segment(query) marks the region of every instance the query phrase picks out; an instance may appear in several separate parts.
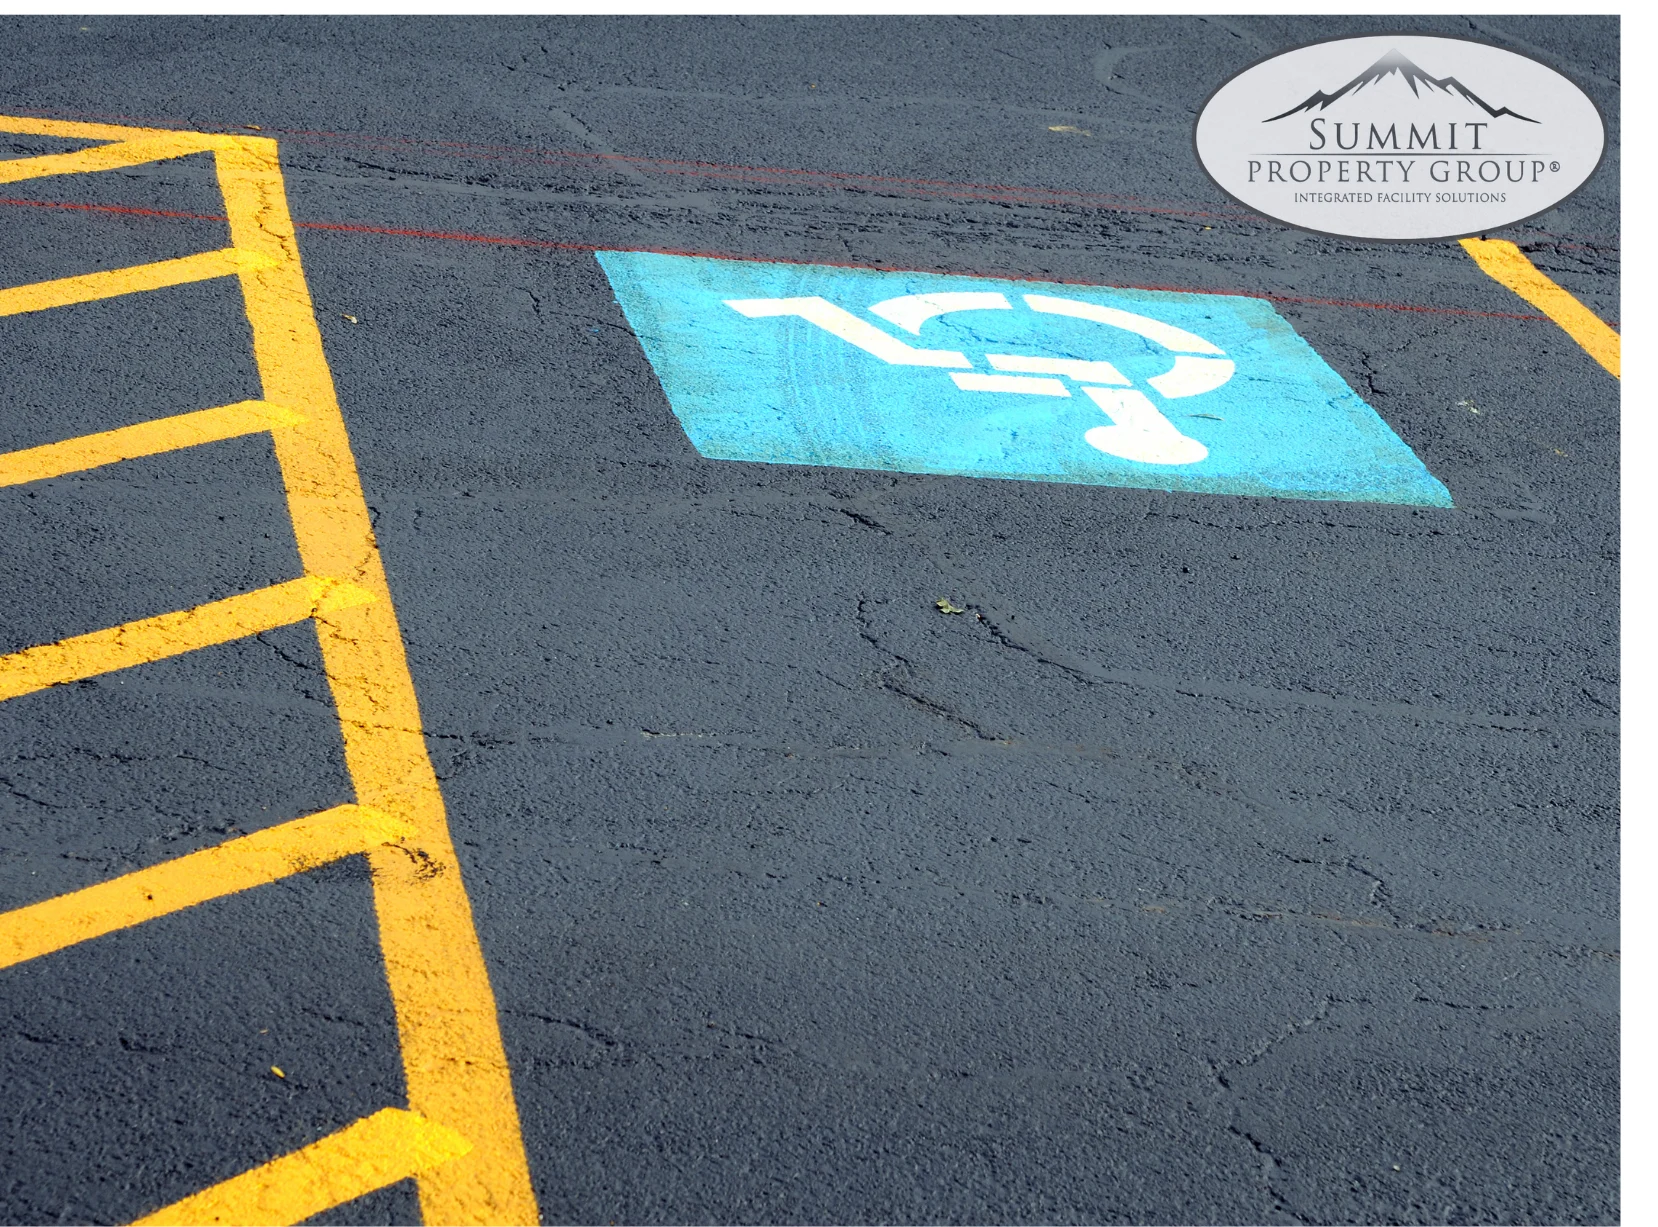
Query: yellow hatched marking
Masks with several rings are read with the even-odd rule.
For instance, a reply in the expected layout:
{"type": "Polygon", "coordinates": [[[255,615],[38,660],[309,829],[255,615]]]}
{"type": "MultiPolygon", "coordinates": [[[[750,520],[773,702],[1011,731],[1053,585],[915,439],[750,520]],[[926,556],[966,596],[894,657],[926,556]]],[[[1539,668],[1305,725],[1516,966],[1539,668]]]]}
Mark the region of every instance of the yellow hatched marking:
{"type": "Polygon", "coordinates": [[[386,844],[393,844],[412,833],[408,826],[370,807],[350,804],[339,806],[73,892],[0,914],[0,969],[218,898],[259,886],[386,844]]]}
{"type": "Polygon", "coordinates": [[[0,658],[0,701],[242,638],[377,600],[373,594],[351,583],[313,576],[308,576],[225,599],[30,648],[0,658]]]}
{"type": "Polygon", "coordinates": [[[1536,268],[1514,243],[1504,240],[1462,239],[1461,244],[1483,271],[1549,317],[1614,377],[1621,377],[1621,336],[1573,296],[1536,268]]]}
{"type": "Polygon", "coordinates": [[[0,160],[0,185],[48,176],[94,172],[125,167],[202,152],[213,147],[192,134],[182,132],[142,137],[62,154],[0,160]]]}
{"type": "Polygon", "coordinates": [[[0,317],[103,299],[221,277],[241,272],[262,260],[258,254],[227,248],[174,259],[0,289],[0,317]]]}
{"type": "Polygon", "coordinates": [[[412,1176],[423,1174],[468,1153],[472,1146],[456,1132],[408,1111],[386,1108],[301,1149],[136,1220],[134,1225],[241,1225],[245,1227],[288,1227],[340,1204],[412,1176]]]}
{"type": "MultiPolygon", "coordinates": [[[[357,799],[409,829],[409,851],[369,847],[383,955],[397,1019],[410,1106],[457,1135],[466,1151],[440,1166],[402,1167],[378,1183],[304,1180],[286,1156],[199,1196],[204,1199],[235,1186],[235,1199],[222,1203],[188,1199],[143,1221],[291,1222],[412,1173],[418,1174],[423,1219],[430,1224],[535,1223],[539,1222],[493,997],[437,783],[424,743],[418,706],[390,595],[306,286],[273,140],[190,133],[213,147],[234,246],[230,250],[0,291],[0,315],[156,288],[234,271],[239,273],[266,404],[280,405],[304,419],[272,432],[301,556],[312,578],[0,658],[0,699],[313,617],[337,708],[357,799]],[[285,1189],[314,1189],[314,1199],[271,1219],[255,1217],[252,1204],[286,1204],[285,1189]],[[167,1217],[192,1205],[224,1218],[167,1217]]],[[[0,117],[0,130],[107,139],[157,135],[154,131],[0,117]]]]}
{"type": "Polygon", "coordinates": [[[249,400],[0,455],[0,487],[47,479],[123,461],[293,425],[305,419],[291,410],[259,400],[249,400]]]}
{"type": "Polygon", "coordinates": [[[458,1129],[475,1147],[466,1157],[420,1177],[422,1215],[428,1224],[531,1223],[539,1222],[492,992],[448,828],[443,801],[424,743],[420,713],[396,617],[310,301],[278,165],[275,141],[237,137],[235,148],[219,152],[216,160],[234,244],[269,257],[268,265],[243,271],[242,282],[265,398],[304,411],[308,422],[273,435],[301,556],[307,571],[348,577],[380,599],[317,617],[318,635],[359,800],[411,822],[423,861],[382,847],[369,852],[386,972],[397,1015],[410,1109],[458,1129]]]}

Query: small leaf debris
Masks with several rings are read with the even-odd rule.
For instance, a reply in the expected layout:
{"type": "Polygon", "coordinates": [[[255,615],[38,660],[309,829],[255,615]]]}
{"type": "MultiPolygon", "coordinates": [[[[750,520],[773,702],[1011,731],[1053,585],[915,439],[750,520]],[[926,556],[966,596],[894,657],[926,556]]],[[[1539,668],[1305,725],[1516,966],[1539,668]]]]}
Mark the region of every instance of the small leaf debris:
{"type": "Polygon", "coordinates": [[[341,318],[354,325],[359,323],[359,318],[351,314],[341,313],[341,318]]]}
{"type": "Polygon", "coordinates": [[[966,608],[954,605],[948,598],[936,600],[935,605],[942,614],[961,614],[967,612],[966,608]]]}
{"type": "Polygon", "coordinates": [[[285,1081],[286,1076],[283,1070],[279,1067],[273,1065],[270,1068],[271,1073],[280,1079],[284,1079],[285,1081]]]}

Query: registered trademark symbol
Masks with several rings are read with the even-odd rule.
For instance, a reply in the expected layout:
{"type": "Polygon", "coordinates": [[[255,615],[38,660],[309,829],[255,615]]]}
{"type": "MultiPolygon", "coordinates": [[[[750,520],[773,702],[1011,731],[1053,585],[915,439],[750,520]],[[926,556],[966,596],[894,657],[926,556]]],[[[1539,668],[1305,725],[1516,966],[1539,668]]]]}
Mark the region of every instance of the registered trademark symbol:
{"type": "Polygon", "coordinates": [[[1561,168],[1561,164],[1557,160],[1550,163],[1550,170],[1557,173],[1561,168]]]}

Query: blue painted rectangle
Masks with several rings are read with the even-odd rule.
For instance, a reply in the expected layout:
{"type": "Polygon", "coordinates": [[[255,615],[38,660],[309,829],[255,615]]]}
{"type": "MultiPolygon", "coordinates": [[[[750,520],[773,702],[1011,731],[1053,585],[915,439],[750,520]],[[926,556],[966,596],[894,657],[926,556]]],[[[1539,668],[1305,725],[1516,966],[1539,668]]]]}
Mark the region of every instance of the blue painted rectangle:
{"type": "Polygon", "coordinates": [[[1266,496],[1452,506],[1449,493],[1412,452],[1265,300],[1240,296],[1165,292],[609,251],[597,256],[689,439],[703,456],[725,459],[1266,496]]]}

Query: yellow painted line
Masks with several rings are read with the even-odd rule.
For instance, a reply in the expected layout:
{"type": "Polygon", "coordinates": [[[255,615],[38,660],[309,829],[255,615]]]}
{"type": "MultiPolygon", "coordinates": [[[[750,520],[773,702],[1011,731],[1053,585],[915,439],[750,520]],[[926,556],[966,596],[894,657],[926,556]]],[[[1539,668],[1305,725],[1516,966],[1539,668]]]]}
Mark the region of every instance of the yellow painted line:
{"type": "Polygon", "coordinates": [[[356,585],[312,575],[233,597],[30,648],[0,658],[0,701],[75,681],[212,646],[376,601],[373,594],[356,585]]]}
{"type": "Polygon", "coordinates": [[[299,424],[304,417],[280,406],[257,400],[249,400],[0,455],[0,487],[47,479],[122,461],[299,424]]]}
{"type": "Polygon", "coordinates": [[[216,149],[231,138],[212,133],[188,132],[173,129],[136,127],[0,115],[0,132],[51,136],[75,139],[126,141],[142,137],[188,137],[195,141],[204,149],[216,149]]]}
{"type": "Polygon", "coordinates": [[[24,158],[0,159],[0,185],[48,176],[104,171],[203,152],[213,147],[190,133],[181,132],[140,137],[67,153],[24,158]]]}
{"type": "Polygon", "coordinates": [[[136,1220],[134,1227],[153,1225],[260,1227],[290,1227],[342,1203],[449,1163],[473,1149],[463,1135],[408,1111],[388,1107],[310,1145],[136,1220]]]}
{"type": "Polygon", "coordinates": [[[259,263],[260,256],[232,248],[226,248],[175,259],[0,289],[0,317],[158,289],[235,274],[259,263]]]}
{"type": "Polygon", "coordinates": [[[1621,378],[1621,336],[1574,297],[1535,267],[1516,245],[1506,240],[1462,239],[1461,244],[1483,271],[1549,317],[1613,376],[1621,378]]]}
{"type": "Polygon", "coordinates": [[[371,808],[348,803],[70,893],[0,914],[0,969],[218,898],[256,887],[408,837],[409,826],[371,808]]]}
{"type": "Polygon", "coordinates": [[[538,1216],[495,1004],[438,786],[423,737],[420,711],[394,610],[307,289],[273,140],[240,136],[215,156],[234,245],[269,258],[266,266],[243,270],[241,277],[265,399],[303,412],[308,421],[273,435],[301,556],[308,572],[346,577],[379,599],[318,616],[317,629],[358,800],[412,823],[415,853],[382,847],[369,852],[385,967],[399,1027],[409,1107],[460,1131],[475,1147],[467,1156],[420,1175],[422,1217],[429,1224],[538,1223],[538,1216]]]}

